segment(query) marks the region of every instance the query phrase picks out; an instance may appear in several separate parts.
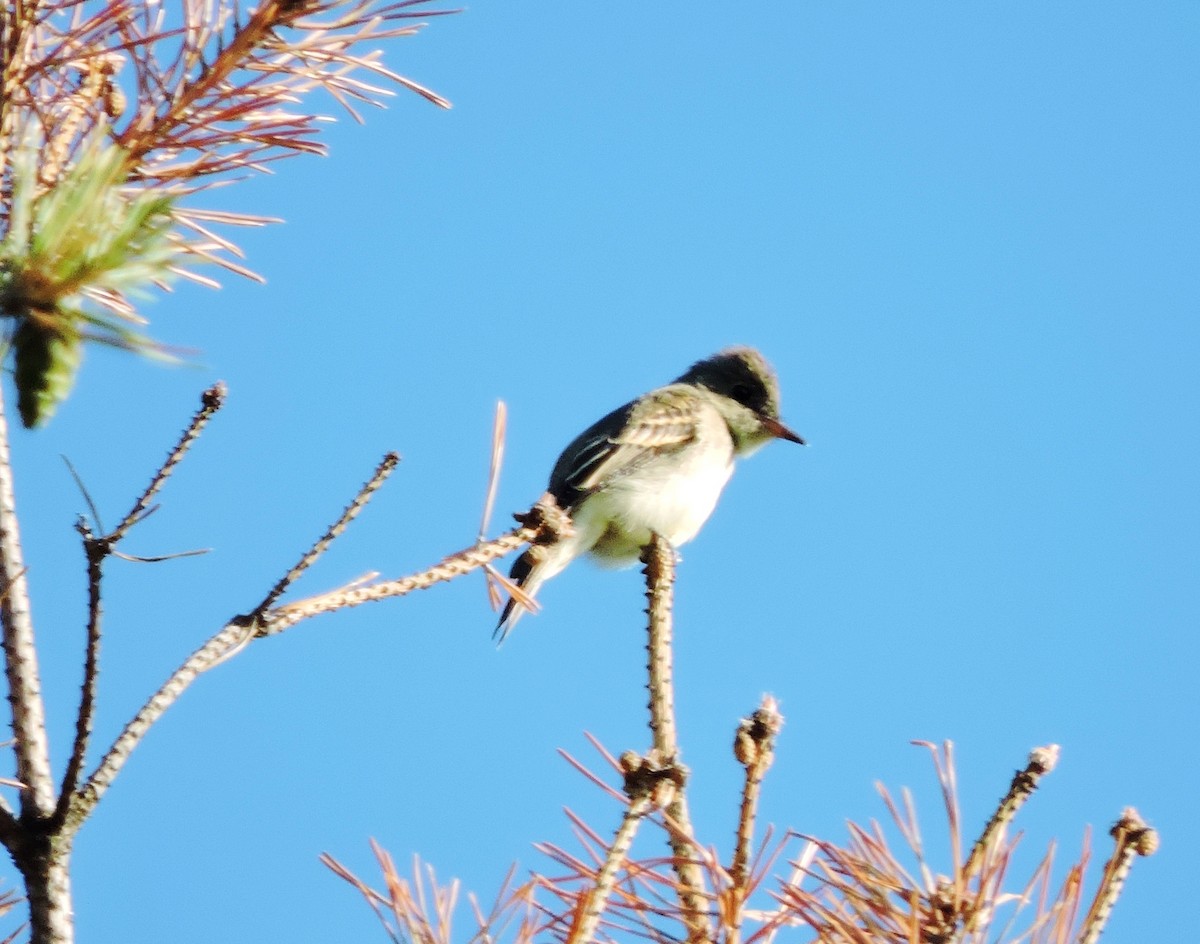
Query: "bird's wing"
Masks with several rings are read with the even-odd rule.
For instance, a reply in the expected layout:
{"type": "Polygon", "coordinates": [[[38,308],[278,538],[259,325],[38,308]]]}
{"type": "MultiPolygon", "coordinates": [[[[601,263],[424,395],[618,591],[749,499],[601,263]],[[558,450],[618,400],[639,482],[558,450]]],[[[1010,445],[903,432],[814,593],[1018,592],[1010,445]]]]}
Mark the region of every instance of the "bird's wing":
{"type": "Polygon", "coordinates": [[[569,506],[604,482],[625,474],[653,458],[679,449],[695,439],[704,403],[690,388],[680,385],[671,385],[655,391],[611,413],[584,432],[563,451],[551,475],[550,490],[561,504],[569,506]]]}

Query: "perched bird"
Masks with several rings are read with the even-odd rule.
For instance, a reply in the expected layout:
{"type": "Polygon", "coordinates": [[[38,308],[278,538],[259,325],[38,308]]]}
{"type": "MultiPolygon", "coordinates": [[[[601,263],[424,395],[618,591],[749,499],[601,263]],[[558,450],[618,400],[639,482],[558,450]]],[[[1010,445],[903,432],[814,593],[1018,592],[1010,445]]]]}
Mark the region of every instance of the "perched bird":
{"type": "MultiPolygon", "coordinates": [[[[515,561],[509,577],[531,598],[542,583],[559,573],[574,559],[588,552],[601,563],[619,566],[634,563],[655,532],[677,547],[693,538],[710,515],[733,471],[734,457],[748,455],[775,437],[804,445],[804,440],[779,421],[779,388],[773,369],[755,349],[735,346],[696,363],[672,383],[654,390],[608,414],[577,437],[560,455],[550,475],[549,492],[572,521],[573,533],[550,544],[532,546],[515,561]]],[[[509,599],[494,633],[502,642],[526,609],[515,599],[509,599]]]]}

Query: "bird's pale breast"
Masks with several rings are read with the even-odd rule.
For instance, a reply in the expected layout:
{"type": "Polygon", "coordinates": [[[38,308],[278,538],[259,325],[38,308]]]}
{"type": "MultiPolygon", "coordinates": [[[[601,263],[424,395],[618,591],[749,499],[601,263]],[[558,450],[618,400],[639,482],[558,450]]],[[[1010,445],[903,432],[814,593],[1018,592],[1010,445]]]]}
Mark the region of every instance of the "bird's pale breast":
{"type": "Polygon", "coordinates": [[[733,470],[733,445],[725,422],[714,408],[702,410],[700,435],[673,454],[667,454],[641,465],[635,474],[619,477],[592,495],[574,511],[575,526],[584,533],[598,535],[590,551],[600,562],[618,566],[635,562],[653,532],[662,535],[676,547],[694,538],[711,514],[733,470]]]}

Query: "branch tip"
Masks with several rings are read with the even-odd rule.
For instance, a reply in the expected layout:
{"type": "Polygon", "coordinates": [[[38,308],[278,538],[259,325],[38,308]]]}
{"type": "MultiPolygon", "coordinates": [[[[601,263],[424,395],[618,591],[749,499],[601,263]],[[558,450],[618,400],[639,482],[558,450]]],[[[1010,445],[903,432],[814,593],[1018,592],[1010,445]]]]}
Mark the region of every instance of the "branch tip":
{"type": "Polygon", "coordinates": [[[1027,770],[1038,773],[1040,775],[1053,771],[1057,765],[1061,751],[1060,744],[1049,744],[1035,749],[1029,754],[1027,770]]]}
{"type": "Polygon", "coordinates": [[[203,392],[201,398],[202,408],[210,414],[222,408],[225,403],[227,396],[227,386],[224,381],[218,381],[203,392]]]}
{"type": "Polygon", "coordinates": [[[102,539],[110,548],[116,545],[134,525],[139,523],[160,506],[151,506],[151,501],[160,490],[215,413],[224,404],[226,389],[223,382],[217,382],[201,394],[201,408],[196,412],[165,460],[153,476],[148,486],[116,528],[102,539]]]}
{"type": "Polygon", "coordinates": [[[989,850],[995,843],[1006,825],[1012,821],[1018,811],[1035,791],[1042,777],[1053,770],[1057,762],[1060,751],[1058,744],[1050,744],[1031,751],[1025,768],[1015,773],[1008,792],[1002,799],[971,851],[963,868],[963,874],[969,876],[982,866],[989,850]]]}
{"type": "MultiPolygon", "coordinates": [[[[372,496],[399,464],[400,456],[395,451],[385,454],[368,480],[362,485],[357,493],[338,518],[326,531],[277,582],[255,609],[254,613],[266,626],[266,613],[298,578],[319,559],[337,537],[341,535],[367,504],[372,496]]],[[[265,628],[260,631],[260,635],[268,634],[265,628]]]]}
{"type": "Polygon", "coordinates": [[[758,709],[740,723],[735,734],[734,752],[737,761],[747,767],[759,764],[765,755],[769,764],[775,738],[783,727],[783,717],[773,696],[766,695],[758,709]]]}
{"type": "Polygon", "coordinates": [[[1147,825],[1135,808],[1128,806],[1110,832],[1114,840],[1114,848],[1111,856],[1105,865],[1104,872],[1078,939],[1078,944],[1096,944],[1108,922],[1114,907],[1123,890],[1135,857],[1152,855],[1159,847],[1159,837],[1157,831],[1147,825]]]}
{"type": "Polygon", "coordinates": [[[1154,854],[1159,849],[1159,835],[1157,830],[1147,824],[1134,807],[1127,807],[1120,818],[1110,831],[1110,835],[1120,844],[1126,845],[1131,848],[1140,856],[1146,857],[1154,854]]]}

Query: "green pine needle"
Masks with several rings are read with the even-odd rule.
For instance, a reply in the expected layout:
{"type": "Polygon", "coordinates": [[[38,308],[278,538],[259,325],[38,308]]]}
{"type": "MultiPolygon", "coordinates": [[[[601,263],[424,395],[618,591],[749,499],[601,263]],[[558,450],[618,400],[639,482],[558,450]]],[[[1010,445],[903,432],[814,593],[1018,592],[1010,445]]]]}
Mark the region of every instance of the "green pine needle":
{"type": "Polygon", "coordinates": [[[71,390],[85,341],[94,341],[161,358],[166,350],[130,325],[143,322],[128,310],[95,304],[96,295],[123,300],[170,281],[179,250],[171,239],[173,200],[155,192],[131,193],[126,186],[129,170],[128,153],[98,132],[83,148],[76,163],[48,189],[42,188],[37,175],[39,148],[26,146],[15,155],[9,228],[0,244],[0,315],[13,319],[11,334],[19,412],[27,428],[44,423],[71,390]]]}

